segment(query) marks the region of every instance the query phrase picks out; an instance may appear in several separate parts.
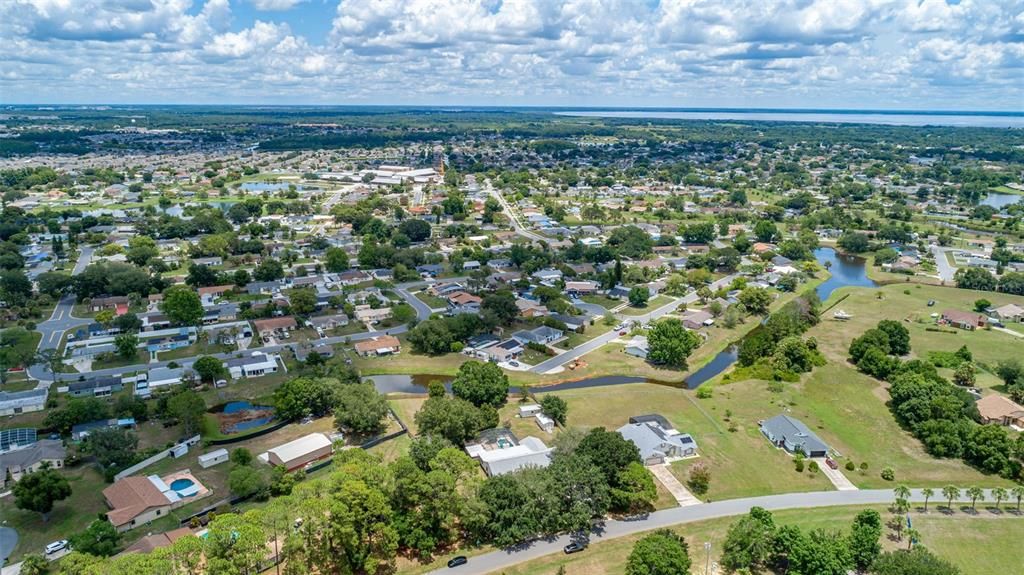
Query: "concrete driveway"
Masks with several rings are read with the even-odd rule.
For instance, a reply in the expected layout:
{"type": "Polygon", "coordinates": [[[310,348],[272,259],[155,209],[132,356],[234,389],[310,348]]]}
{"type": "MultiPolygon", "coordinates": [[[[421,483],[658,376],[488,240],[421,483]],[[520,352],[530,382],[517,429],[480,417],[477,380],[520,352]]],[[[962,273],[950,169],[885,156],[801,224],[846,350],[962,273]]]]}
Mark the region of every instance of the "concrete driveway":
{"type": "Polygon", "coordinates": [[[822,473],[830,480],[837,490],[844,491],[850,491],[859,489],[838,469],[833,469],[827,465],[825,458],[812,458],[817,463],[822,473]]]}
{"type": "Polygon", "coordinates": [[[671,471],[668,464],[648,465],[647,467],[654,476],[676,500],[680,507],[703,504],[704,503],[691,493],[676,477],[671,471]]]}

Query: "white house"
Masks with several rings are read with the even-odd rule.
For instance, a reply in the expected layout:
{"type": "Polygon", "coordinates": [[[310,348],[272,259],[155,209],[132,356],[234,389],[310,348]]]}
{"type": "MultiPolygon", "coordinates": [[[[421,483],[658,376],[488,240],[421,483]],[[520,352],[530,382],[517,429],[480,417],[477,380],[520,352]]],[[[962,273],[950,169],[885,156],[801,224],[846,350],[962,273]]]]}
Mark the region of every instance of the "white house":
{"type": "Polygon", "coordinates": [[[237,379],[244,377],[257,377],[265,375],[269,373],[276,373],[278,369],[277,356],[272,354],[269,355],[262,352],[253,352],[250,356],[239,358],[229,359],[225,363],[232,378],[237,379]]]}

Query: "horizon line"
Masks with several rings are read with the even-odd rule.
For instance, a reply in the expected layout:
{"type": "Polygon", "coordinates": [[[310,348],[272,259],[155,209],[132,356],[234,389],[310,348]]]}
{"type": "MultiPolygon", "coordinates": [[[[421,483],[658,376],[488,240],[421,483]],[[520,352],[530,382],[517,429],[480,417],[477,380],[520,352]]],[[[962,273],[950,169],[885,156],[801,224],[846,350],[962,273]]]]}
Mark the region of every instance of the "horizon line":
{"type": "Polygon", "coordinates": [[[535,105],[439,104],[318,104],[302,103],[286,104],[264,103],[199,103],[193,104],[171,103],[0,103],[0,108],[50,107],[59,108],[84,108],[107,107],[113,108],[136,107],[226,107],[249,108],[368,108],[423,109],[457,111],[461,109],[490,110],[631,111],[670,112],[674,111],[697,112],[722,112],[745,113],[761,112],[776,113],[832,113],[845,114],[868,113],[895,115],[899,114],[944,115],[991,115],[1024,116],[1024,110],[971,110],[937,109],[873,108],[782,108],[774,107],[640,106],[592,106],[535,105]]]}

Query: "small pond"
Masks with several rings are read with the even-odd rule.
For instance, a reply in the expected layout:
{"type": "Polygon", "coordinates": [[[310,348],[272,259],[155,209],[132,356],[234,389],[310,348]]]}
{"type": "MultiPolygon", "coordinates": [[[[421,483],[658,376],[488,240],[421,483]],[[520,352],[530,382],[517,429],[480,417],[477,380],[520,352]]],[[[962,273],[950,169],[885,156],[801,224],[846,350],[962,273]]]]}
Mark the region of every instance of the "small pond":
{"type": "Polygon", "coordinates": [[[1024,201],[1024,195],[993,192],[989,192],[979,203],[982,205],[990,206],[999,210],[1005,207],[1016,203],[1020,201],[1024,201]]]}
{"type": "Polygon", "coordinates": [[[211,412],[216,414],[220,425],[221,432],[225,434],[232,434],[241,432],[268,424],[274,419],[274,407],[268,406],[254,405],[247,401],[233,401],[210,409],[211,412]]]}
{"type": "Polygon", "coordinates": [[[877,287],[876,283],[867,276],[866,260],[861,257],[837,253],[835,249],[826,247],[814,250],[815,259],[824,267],[828,266],[828,270],[831,275],[829,279],[819,285],[816,291],[822,302],[826,301],[837,288],[848,286],[871,287],[877,287]]]}

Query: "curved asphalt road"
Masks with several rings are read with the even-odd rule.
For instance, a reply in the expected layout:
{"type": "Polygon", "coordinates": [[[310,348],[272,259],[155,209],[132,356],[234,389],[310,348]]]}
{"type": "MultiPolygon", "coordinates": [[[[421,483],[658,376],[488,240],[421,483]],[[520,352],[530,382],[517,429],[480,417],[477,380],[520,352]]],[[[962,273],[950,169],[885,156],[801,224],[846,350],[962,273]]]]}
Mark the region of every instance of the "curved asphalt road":
{"type": "MultiPolygon", "coordinates": [[[[655,529],[709,519],[746,514],[751,507],[757,506],[770,510],[856,505],[886,504],[895,501],[893,490],[858,490],[796,493],[727,500],[690,506],[667,509],[625,520],[609,520],[594,529],[590,535],[591,544],[655,529]]],[[[573,539],[569,534],[536,541],[519,547],[495,551],[471,558],[467,564],[453,569],[439,569],[431,572],[435,574],[452,573],[489,573],[550,554],[562,552],[562,548],[573,539]]],[[[924,502],[924,497],[920,489],[913,489],[910,500],[916,502],[924,502]]],[[[945,499],[939,494],[930,500],[932,504],[945,505],[945,499]]],[[[985,490],[986,500],[991,500],[991,490],[985,490]]]]}

